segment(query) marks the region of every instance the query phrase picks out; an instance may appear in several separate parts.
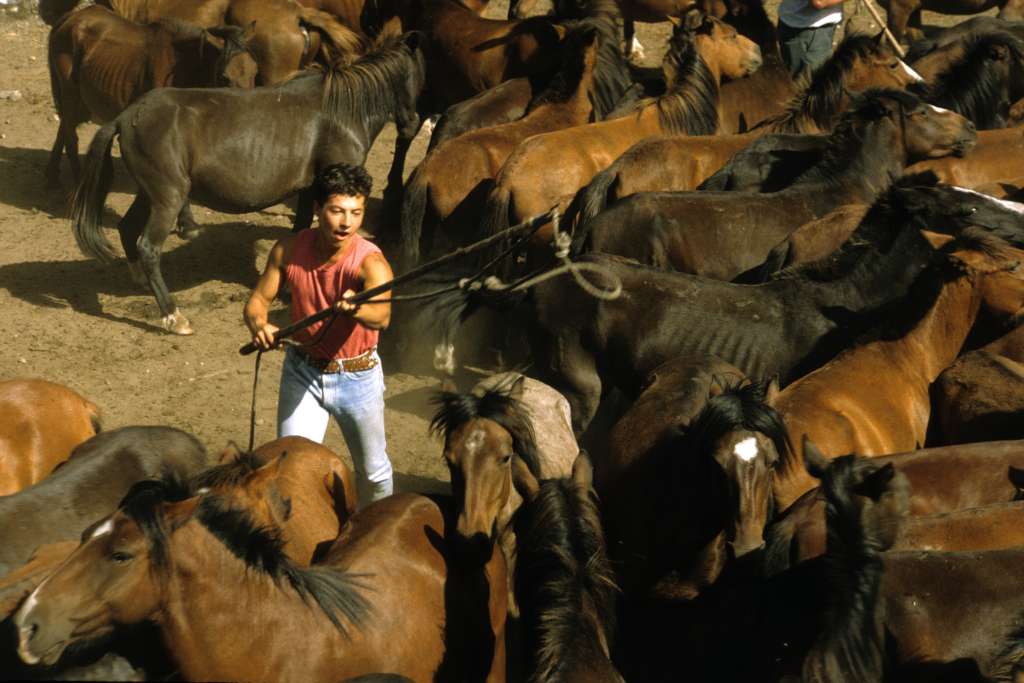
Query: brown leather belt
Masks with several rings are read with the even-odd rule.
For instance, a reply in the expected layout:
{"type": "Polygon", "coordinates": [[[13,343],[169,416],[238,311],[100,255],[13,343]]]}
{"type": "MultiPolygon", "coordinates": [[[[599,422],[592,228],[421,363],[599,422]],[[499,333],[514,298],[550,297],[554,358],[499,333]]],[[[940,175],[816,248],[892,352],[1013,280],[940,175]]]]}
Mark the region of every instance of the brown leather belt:
{"type": "Polygon", "coordinates": [[[335,374],[341,372],[358,372],[372,369],[378,365],[379,361],[375,353],[375,347],[355,357],[342,359],[324,359],[313,356],[301,349],[293,347],[294,350],[302,360],[322,374],[335,374]]]}

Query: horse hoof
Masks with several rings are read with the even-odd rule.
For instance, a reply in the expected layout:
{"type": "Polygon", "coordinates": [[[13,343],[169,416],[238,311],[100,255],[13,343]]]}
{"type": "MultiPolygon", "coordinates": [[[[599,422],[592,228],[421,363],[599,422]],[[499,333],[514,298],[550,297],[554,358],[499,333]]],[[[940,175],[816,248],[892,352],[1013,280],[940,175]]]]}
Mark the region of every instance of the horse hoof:
{"type": "Polygon", "coordinates": [[[139,263],[129,261],[128,264],[130,274],[133,282],[138,286],[143,287],[148,284],[148,280],[139,263]]]}
{"type": "Polygon", "coordinates": [[[198,226],[184,227],[186,226],[179,226],[175,233],[183,240],[191,240],[199,235],[200,229],[198,226]]]}
{"type": "Polygon", "coordinates": [[[170,333],[180,335],[192,335],[194,331],[188,319],[176,309],[170,314],[163,317],[162,322],[163,327],[170,333]]]}

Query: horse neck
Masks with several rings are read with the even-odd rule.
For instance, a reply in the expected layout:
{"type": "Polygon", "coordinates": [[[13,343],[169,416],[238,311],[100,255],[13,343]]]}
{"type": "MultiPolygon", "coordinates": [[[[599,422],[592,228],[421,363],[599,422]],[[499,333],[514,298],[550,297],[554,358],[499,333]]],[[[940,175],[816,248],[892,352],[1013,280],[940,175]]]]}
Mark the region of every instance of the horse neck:
{"type": "Polygon", "coordinates": [[[564,118],[566,127],[585,124],[590,121],[594,109],[590,95],[594,82],[594,63],[592,62],[585,69],[575,90],[567,100],[560,102],[551,102],[542,104],[527,115],[531,117],[557,117],[564,118]]]}
{"type": "Polygon", "coordinates": [[[903,142],[893,127],[884,121],[868,123],[863,136],[854,134],[840,139],[834,135],[824,154],[823,160],[802,177],[808,179],[823,178],[829,187],[833,206],[848,203],[871,204],[880,193],[888,189],[902,173],[907,161],[907,154],[903,142]]]}
{"type": "Polygon", "coordinates": [[[938,297],[930,309],[914,328],[900,339],[887,344],[888,352],[899,357],[908,368],[914,368],[921,373],[928,384],[934,381],[943,370],[954,362],[976,318],[980,307],[981,295],[974,281],[975,276],[964,274],[943,285],[938,297]]]}
{"type": "Polygon", "coordinates": [[[269,632],[278,626],[281,614],[291,611],[295,620],[291,624],[309,634],[327,634],[335,627],[326,619],[316,619],[318,607],[311,607],[295,595],[285,581],[280,586],[269,576],[247,567],[198,522],[193,519],[168,537],[168,556],[172,558],[158,622],[165,645],[187,680],[222,680],[233,677],[246,681],[245,671],[227,671],[223,656],[224,635],[253,629],[257,632],[269,632]]]}
{"type": "Polygon", "coordinates": [[[647,110],[653,109],[657,115],[657,124],[651,128],[652,122],[645,122],[644,136],[660,134],[677,135],[712,135],[717,131],[719,120],[720,75],[717,64],[711,65],[701,54],[699,44],[693,59],[682,78],[672,85],[671,90],[650,106],[641,110],[639,119],[651,113],[647,110]]]}
{"type": "Polygon", "coordinates": [[[1000,355],[1018,362],[1024,362],[1024,324],[1020,324],[1010,332],[983,347],[984,350],[996,355],[1000,355]]]}

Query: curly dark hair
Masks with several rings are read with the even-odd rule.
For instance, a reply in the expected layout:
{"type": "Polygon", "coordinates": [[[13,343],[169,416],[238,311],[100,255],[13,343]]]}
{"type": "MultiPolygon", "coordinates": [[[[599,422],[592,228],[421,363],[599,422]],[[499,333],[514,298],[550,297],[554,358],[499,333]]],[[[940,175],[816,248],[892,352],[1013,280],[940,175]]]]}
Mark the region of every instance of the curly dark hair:
{"type": "Polygon", "coordinates": [[[313,197],[317,204],[323,205],[331,195],[363,196],[368,198],[372,190],[373,179],[364,167],[343,163],[339,163],[324,168],[317,176],[312,185],[313,197]]]}

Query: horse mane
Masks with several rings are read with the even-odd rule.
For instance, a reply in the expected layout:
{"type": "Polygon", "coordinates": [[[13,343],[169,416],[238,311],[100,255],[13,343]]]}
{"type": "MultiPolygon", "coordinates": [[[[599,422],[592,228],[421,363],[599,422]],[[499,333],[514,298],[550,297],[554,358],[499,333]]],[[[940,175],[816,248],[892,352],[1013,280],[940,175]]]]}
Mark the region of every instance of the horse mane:
{"type": "Polygon", "coordinates": [[[868,459],[848,455],[833,459],[822,477],[820,486],[826,500],[827,549],[824,561],[829,600],[822,632],[804,660],[802,680],[812,683],[820,681],[859,681],[880,680],[884,665],[882,627],[877,610],[879,587],[884,569],[880,554],[892,543],[891,528],[883,529],[883,525],[897,524],[909,505],[909,485],[905,477],[897,473],[888,481],[876,501],[864,495],[868,505],[879,506],[882,495],[896,495],[896,509],[878,519],[863,513],[863,507],[853,501],[857,486],[882,467],[868,459]]]}
{"type": "Polygon", "coordinates": [[[447,438],[454,430],[473,419],[488,419],[497,423],[510,434],[515,452],[526,464],[535,477],[540,477],[540,458],[531,421],[523,404],[510,396],[508,387],[498,387],[485,392],[480,396],[470,393],[440,392],[431,400],[438,408],[430,424],[430,434],[440,434],[447,438]]]}
{"type": "Polygon", "coordinates": [[[362,121],[375,117],[383,110],[395,109],[395,93],[400,82],[409,75],[410,61],[415,61],[412,51],[404,43],[401,36],[394,36],[384,40],[379,47],[348,65],[336,64],[326,69],[322,74],[324,87],[323,108],[325,114],[335,123],[342,124],[353,121],[362,121]]]}
{"type": "Polygon", "coordinates": [[[779,413],[765,402],[767,381],[745,383],[726,382],[722,393],[709,399],[682,435],[682,451],[686,453],[699,454],[711,453],[720,439],[728,433],[740,428],[761,433],[770,439],[782,459],[792,450],[785,425],[779,413]]]}
{"type": "MultiPolygon", "coordinates": [[[[354,575],[324,567],[301,568],[294,565],[284,552],[284,541],[277,529],[258,525],[247,511],[231,507],[217,495],[205,494],[199,502],[195,518],[235,556],[242,560],[246,566],[270,577],[277,585],[284,578],[306,603],[311,597],[339,631],[347,635],[347,631],[340,617],[344,617],[359,629],[370,613],[370,605],[356,590],[364,587],[354,575]]],[[[167,543],[169,532],[161,514],[161,503],[185,500],[196,494],[195,488],[172,476],[166,476],[159,480],[145,480],[134,485],[119,505],[120,509],[140,526],[149,544],[154,569],[165,574],[169,566],[167,543]]]]}
{"type": "Polygon", "coordinates": [[[600,517],[592,492],[583,490],[571,479],[542,480],[536,498],[522,505],[516,519],[517,547],[516,576],[516,593],[520,602],[527,651],[537,653],[528,680],[537,682],[560,680],[566,668],[578,663],[588,663],[605,655],[592,646],[595,642],[584,616],[587,600],[591,602],[599,628],[603,628],[606,642],[610,645],[614,641],[616,585],[612,568],[607,556],[600,517]]]}
{"type": "Polygon", "coordinates": [[[584,44],[594,36],[597,30],[592,26],[581,23],[577,26],[572,28],[563,40],[561,46],[562,65],[549,82],[546,88],[529,103],[530,110],[542,105],[566,102],[575,95],[586,70],[584,44]]]}
{"type": "Polygon", "coordinates": [[[1004,78],[988,66],[990,51],[997,47],[1005,47],[1018,68],[1024,63],[1024,41],[1007,31],[993,31],[971,36],[966,39],[962,58],[952,63],[934,79],[934,83],[925,87],[925,96],[928,101],[961,114],[983,129],[1002,126],[1005,109],[1012,103],[1007,101],[1007,86],[1013,72],[1004,78]]]}
{"type": "Polygon", "coordinates": [[[1013,247],[1004,239],[984,228],[975,226],[971,226],[959,231],[953,240],[944,245],[942,252],[951,253],[958,250],[978,251],[991,258],[1002,259],[1012,259],[1014,255],[1013,247]]]}
{"type": "Polygon", "coordinates": [[[170,17],[164,17],[149,25],[159,30],[164,31],[174,38],[191,40],[204,38],[206,34],[205,29],[183,20],[170,17]]]}
{"type": "Polygon", "coordinates": [[[767,128],[773,132],[804,133],[803,121],[808,118],[821,130],[831,129],[831,122],[839,110],[846,92],[846,77],[857,61],[878,53],[881,49],[875,38],[865,34],[851,33],[837,46],[832,56],[810,75],[804,74],[798,82],[798,93],[790,102],[782,113],[768,118],[756,125],[754,129],[767,128]]]}
{"type": "Polygon", "coordinates": [[[1024,669],[1024,613],[1018,619],[1018,623],[1006,638],[1004,648],[993,658],[993,662],[989,669],[991,676],[987,680],[996,681],[1000,683],[1012,683],[1017,680],[1016,675],[1024,669]]]}
{"type": "Polygon", "coordinates": [[[217,488],[231,486],[238,484],[250,474],[261,467],[261,463],[256,455],[252,452],[239,452],[231,461],[211,467],[196,475],[191,481],[191,485],[194,489],[207,488],[217,488]]]}
{"type": "Polygon", "coordinates": [[[672,35],[663,63],[667,81],[673,84],[670,91],[655,100],[660,126],[671,135],[712,135],[717,131],[719,120],[718,109],[719,87],[706,63],[699,53],[692,32],[678,28],[672,35]]]}
{"type": "MultiPolygon", "coordinates": [[[[618,4],[613,0],[591,0],[584,7],[584,18],[579,20],[579,25],[590,26],[598,32],[599,43],[590,94],[595,113],[595,120],[601,120],[614,110],[624,94],[633,83],[628,65],[620,46],[619,26],[621,14],[618,4]]],[[[565,22],[568,27],[572,22],[565,22]]]]}

